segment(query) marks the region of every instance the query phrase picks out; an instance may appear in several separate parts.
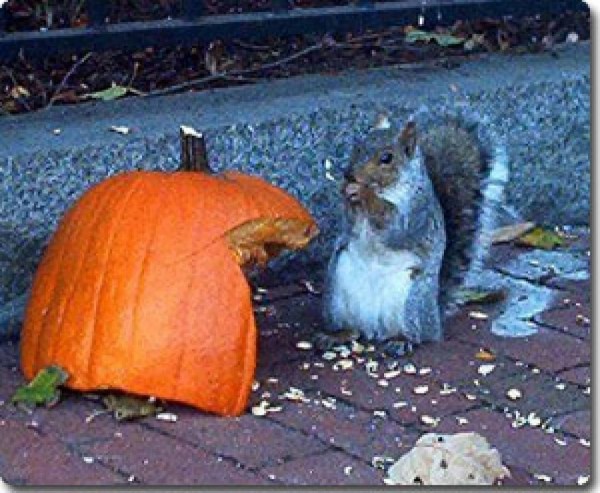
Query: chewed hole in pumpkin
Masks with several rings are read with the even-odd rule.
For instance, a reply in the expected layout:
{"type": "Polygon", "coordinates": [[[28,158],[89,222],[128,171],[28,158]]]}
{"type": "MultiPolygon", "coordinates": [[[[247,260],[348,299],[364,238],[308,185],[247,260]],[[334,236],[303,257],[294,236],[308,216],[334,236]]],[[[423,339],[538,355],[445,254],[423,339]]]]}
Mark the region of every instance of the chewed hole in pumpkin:
{"type": "Polygon", "coordinates": [[[318,234],[318,228],[313,224],[307,224],[307,222],[295,219],[271,218],[262,218],[255,220],[249,221],[235,228],[227,233],[228,244],[239,265],[244,266],[258,265],[263,266],[272,258],[285,249],[296,250],[303,248],[318,234]]]}

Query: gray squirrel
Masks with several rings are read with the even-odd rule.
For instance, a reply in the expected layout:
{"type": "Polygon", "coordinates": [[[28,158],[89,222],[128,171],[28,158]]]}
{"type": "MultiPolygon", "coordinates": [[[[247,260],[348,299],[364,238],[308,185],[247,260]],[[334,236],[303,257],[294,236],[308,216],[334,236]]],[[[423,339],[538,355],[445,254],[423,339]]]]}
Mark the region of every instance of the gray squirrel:
{"type": "Polygon", "coordinates": [[[508,173],[507,155],[504,147],[479,120],[460,115],[437,118],[422,130],[414,121],[409,121],[401,131],[395,130],[386,116],[380,115],[377,125],[363,142],[355,146],[342,188],[344,200],[344,222],[328,267],[324,297],[324,309],[328,332],[316,338],[322,349],[361,336],[369,340],[386,341],[386,351],[398,356],[412,351],[412,345],[443,339],[443,316],[453,308],[453,295],[468,274],[479,268],[490,246],[495,213],[502,204],[508,173]]]}

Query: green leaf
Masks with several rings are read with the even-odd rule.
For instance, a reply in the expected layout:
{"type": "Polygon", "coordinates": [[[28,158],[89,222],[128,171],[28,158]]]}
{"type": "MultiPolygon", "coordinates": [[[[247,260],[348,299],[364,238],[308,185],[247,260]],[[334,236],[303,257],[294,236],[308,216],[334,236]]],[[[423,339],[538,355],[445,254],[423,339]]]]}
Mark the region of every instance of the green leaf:
{"type": "Polygon", "coordinates": [[[131,420],[155,415],[163,409],[155,400],[127,395],[115,394],[110,394],[104,397],[103,402],[108,411],[111,412],[118,421],[131,420]]]}
{"type": "Polygon", "coordinates": [[[551,250],[557,247],[565,245],[565,240],[554,231],[545,229],[540,227],[537,227],[530,232],[517,240],[518,245],[542,249],[551,250]]]}
{"type": "Polygon", "coordinates": [[[129,88],[114,84],[110,88],[89,94],[87,97],[89,98],[107,101],[115,100],[124,96],[129,92],[129,88]]]}
{"type": "Polygon", "coordinates": [[[506,292],[501,289],[489,290],[476,288],[474,289],[465,289],[459,290],[457,294],[458,300],[461,305],[476,304],[493,304],[504,300],[506,296],[506,292]]]}
{"type": "Polygon", "coordinates": [[[57,403],[60,398],[60,391],[58,388],[66,382],[69,376],[65,370],[58,366],[50,366],[41,370],[32,381],[25,385],[18,388],[12,398],[12,403],[23,407],[27,409],[31,409],[39,405],[44,405],[47,407],[51,407],[57,403]]]}
{"type": "Polygon", "coordinates": [[[411,44],[418,42],[423,42],[427,43],[434,41],[441,46],[445,47],[450,46],[462,45],[466,40],[449,34],[436,33],[432,33],[420,30],[411,30],[406,34],[405,41],[411,44]]]}
{"type": "Polygon", "coordinates": [[[526,222],[524,223],[520,223],[509,225],[496,229],[492,234],[492,243],[494,244],[507,243],[519,238],[535,228],[535,222],[526,222]]]}

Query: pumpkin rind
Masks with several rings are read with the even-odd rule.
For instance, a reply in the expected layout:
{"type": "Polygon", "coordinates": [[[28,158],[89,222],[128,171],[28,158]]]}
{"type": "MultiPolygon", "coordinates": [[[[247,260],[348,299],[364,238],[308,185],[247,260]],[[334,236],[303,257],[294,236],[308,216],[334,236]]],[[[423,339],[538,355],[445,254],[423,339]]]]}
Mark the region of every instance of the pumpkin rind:
{"type": "Polygon", "coordinates": [[[186,403],[207,411],[225,415],[238,415],[244,411],[253,379],[256,359],[256,332],[249,288],[242,271],[230,249],[226,237],[227,232],[245,223],[267,217],[305,221],[308,229],[315,225],[307,211],[290,196],[260,179],[237,173],[229,173],[221,177],[192,173],[132,172],[111,178],[94,187],[81,197],[62,220],[38,268],[26,314],[21,345],[21,362],[24,375],[31,380],[41,368],[56,364],[71,374],[66,386],[80,390],[114,389],[186,403]]]}

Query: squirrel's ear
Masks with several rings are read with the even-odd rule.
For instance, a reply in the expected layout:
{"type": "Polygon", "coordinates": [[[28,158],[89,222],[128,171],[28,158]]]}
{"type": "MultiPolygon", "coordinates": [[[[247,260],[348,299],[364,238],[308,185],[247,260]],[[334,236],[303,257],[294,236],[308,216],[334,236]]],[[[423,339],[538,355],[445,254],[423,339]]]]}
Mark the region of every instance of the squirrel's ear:
{"type": "Polygon", "coordinates": [[[403,151],[407,157],[412,157],[415,151],[417,143],[417,130],[415,122],[411,122],[413,121],[407,123],[405,127],[401,133],[399,137],[399,142],[403,151]]]}
{"type": "Polygon", "coordinates": [[[391,128],[391,122],[387,113],[383,112],[379,112],[381,113],[378,113],[375,120],[373,124],[373,128],[376,130],[386,130],[391,128]]]}

